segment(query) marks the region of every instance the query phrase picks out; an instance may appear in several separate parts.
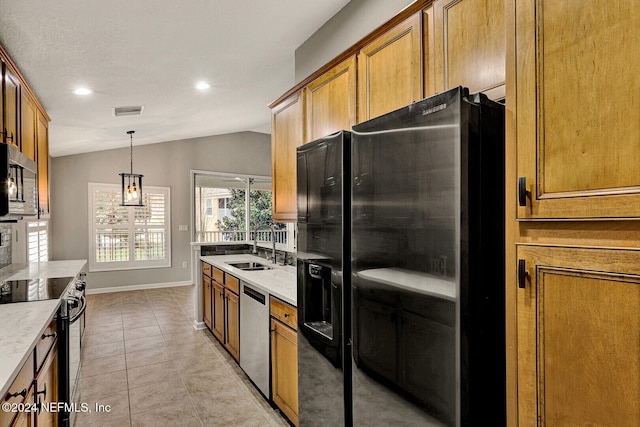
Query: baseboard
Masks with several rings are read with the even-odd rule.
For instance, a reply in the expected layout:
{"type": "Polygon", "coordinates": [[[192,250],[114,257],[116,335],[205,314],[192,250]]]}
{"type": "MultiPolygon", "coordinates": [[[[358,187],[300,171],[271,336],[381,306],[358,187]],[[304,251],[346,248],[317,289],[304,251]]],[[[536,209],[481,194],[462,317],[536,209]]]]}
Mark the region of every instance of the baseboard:
{"type": "Polygon", "coordinates": [[[194,329],[198,330],[202,330],[206,328],[206,324],[204,322],[200,321],[193,321],[193,325],[194,329]]]}
{"type": "Polygon", "coordinates": [[[190,281],[183,281],[181,282],[172,282],[149,284],[132,285],[111,287],[99,288],[92,289],[88,287],[84,292],[89,295],[96,294],[118,292],[152,289],[170,287],[189,286],[194,284],[190,281]]]}

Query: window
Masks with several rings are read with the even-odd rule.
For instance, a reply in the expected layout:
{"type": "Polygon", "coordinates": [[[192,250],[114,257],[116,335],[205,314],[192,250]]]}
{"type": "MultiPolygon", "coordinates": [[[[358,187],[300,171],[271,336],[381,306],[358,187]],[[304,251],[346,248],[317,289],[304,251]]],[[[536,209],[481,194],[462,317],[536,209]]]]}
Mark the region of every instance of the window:
{"type": "Polygon", "coordinates": [[[206,203],[205,214],[207,217],[213,217],[213,199],[209,198],[210,199],[206,199],[206,203]]]}
{"type": "Polygon", "coordinates": [[[143,207],[128,207],[120,206],[121,198],[120,185],[89,183],[90,221],[89,226],[90,234],[90,254],[89,267],[90,271],[96,271],[171,267],[170,216],[170,189],[166,187],[153,187],[145,186],[143,192],[143,207]]]}
{"type": "Polygon", "coordinates": [[[39,262],[48,261],[48,238],[47,221],[32,221],[26,222],[27,233],[27,258],[28,262],[39,262]]]}

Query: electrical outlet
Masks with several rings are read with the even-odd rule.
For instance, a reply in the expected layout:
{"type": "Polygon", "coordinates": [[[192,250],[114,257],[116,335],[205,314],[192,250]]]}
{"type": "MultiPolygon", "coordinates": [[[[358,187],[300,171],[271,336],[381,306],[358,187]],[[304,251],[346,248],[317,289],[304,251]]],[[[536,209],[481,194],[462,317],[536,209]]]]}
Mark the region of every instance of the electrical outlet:
{"type": "Polygon", "coordinates": [[[182,264],[182,268],[187,268],[188,266],[187,260],[186,262],[185,260],[182,264]]]}
{"type": "Polygon", "coordinates": [[[188,225],[179,225],[179,231],[188,231],[188,225]]]}

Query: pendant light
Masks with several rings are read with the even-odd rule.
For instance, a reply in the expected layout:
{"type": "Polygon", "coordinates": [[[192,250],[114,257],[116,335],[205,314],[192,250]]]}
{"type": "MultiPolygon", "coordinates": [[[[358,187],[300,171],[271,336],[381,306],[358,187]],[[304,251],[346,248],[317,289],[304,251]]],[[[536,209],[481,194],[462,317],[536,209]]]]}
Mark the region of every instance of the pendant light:
{"type": "Polygon", "coordinates": [[[133,161],[132,136],[136,132],[132,130],[127,132],[130,136],[130,173],[120,173],[121,179],[122,201],[120,206],[143,206],[142,199],[142,179],[143,175],[133,173],[133,161]]]}

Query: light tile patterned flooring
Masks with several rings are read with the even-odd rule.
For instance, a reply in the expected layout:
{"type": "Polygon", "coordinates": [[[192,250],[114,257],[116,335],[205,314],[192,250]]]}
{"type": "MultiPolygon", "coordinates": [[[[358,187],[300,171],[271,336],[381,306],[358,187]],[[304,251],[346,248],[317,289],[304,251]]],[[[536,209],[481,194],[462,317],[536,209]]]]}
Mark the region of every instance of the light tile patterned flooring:
{"type": "Polygon", "coordinates": [[[88,295],[81,373],[81,401],[94,410],[96,404],[111,405],[110,412],[77,413],[75,427],[107,426],[111,427],[130,426],[288,426],[287,422],[266,401],[251,384],[244,373],[208,330],[193,330],[192,321],[194,317],[194,286],[88,295]]]}

